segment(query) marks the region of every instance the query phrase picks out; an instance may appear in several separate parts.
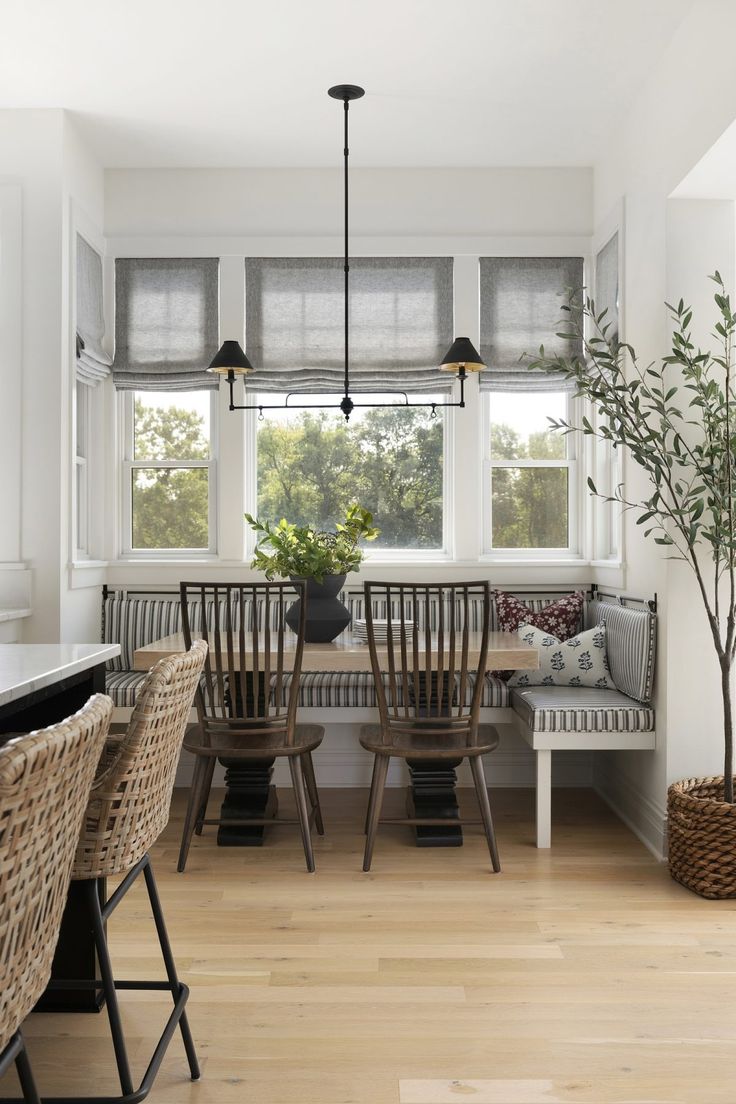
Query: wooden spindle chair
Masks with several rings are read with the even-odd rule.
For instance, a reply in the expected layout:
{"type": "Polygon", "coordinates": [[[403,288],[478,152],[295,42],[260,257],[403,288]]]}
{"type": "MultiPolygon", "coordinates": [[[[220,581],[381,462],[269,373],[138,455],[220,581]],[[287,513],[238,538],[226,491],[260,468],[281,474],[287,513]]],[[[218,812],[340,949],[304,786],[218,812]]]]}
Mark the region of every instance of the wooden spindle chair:
{"type": "Polygon", "coordinates": [[[487,659],[491,609],[489,582],[447,584],[364,583],[365,609],[371,664],[375,680],[380,724],[361,726],[360,743],[375,756],[366,824],[364,871],[370,870],[378,823],[443,826],[460,820],[414,817],[381,821],[381,811],[390,758],[397,757],[408,761],[469,760],[494,872],[501,871],[482,759],[496,748],[500,739],[494,726],[478,723],[487,659]],[[376,608],[385,620],[386,641],[377,639],[376,608]]]}
{"type": "Polygon", "coordinates": [[[47,987],[69,887],[76,847],[94,775],[108,730],[113,707],[110,697],[95,694],[77,714],[54,726],[9,740],[0,750],[0,1077],[14,1061],[26,1104],[40,1104],[20,1027],[47,987]]]}
{"type": "Polygon", "coordinates": [[[196,698],[199,725],[188,733],[183,746],[196,757],[177,870],[184,871],[193,834],[200,835],[204,825],[259,826],[274,824],[274,818],[207,818],[206,811],[216,761],[268,762],[285,756],[288,760],[296,802],[298,820],[277,823],[299,823],[308,872],[315,870],[311,833],[313,820],[320,836],[324,831],[312,755],[324,737],[323,726],[296,723],[297,702],[304,643],[307,586],[302,582],[230,584],[185,583],[181,583],[182,625],[185,643],[201,636],[210,646],[203,676],[196,698]],[[285,621],[286,612],[294,599],[301,598],[298,631],[294,634],[285,621]]]}

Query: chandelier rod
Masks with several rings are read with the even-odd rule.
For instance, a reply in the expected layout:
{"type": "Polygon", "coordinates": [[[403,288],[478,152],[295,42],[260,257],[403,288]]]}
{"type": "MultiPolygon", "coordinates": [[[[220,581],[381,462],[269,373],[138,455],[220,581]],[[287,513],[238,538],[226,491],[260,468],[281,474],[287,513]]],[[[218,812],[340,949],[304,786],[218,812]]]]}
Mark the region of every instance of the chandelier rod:
{"type": "Polygon", "coordinates": [[[344,100],[344,241],[344,385],[345,397],[349,397],[349,189],[348,176],[349,148],[348,135],[349,101],[347,95],[344,100]]]}

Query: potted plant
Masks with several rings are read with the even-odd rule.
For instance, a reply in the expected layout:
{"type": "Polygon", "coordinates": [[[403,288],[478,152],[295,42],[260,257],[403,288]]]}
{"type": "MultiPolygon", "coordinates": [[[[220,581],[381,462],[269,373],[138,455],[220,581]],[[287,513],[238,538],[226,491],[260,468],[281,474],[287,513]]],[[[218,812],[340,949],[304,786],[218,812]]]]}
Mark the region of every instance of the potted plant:
{"type": "MultiPolygon", "coordinates": [[[[364,555],[359,540],[374,541],[381,531],[373,525],[373,514],[352,502],[347,510],[344,522],[336,524],[336,532],[320,531],[311,526],[299,526],[282,519],[275,525],[260,521],[245,513],[245,519],[259,536],[251,566],[263,571],[269,581],[277,576],[307,583],[306,643],[320,643],[332,641],[350,622],[350,613],[337,596],[344,584],[347,573],[358,569],[364,555]]],[[[286,620],[295,631],[298,625],[300,601],[296,601],[287,612],[286,620]]]]}
{"type": "MultiPolygon", "coordinates": [[[[700,350],[691,341],[692,310],[681,301],[675,307],[666,303],[673,325],[671,352],[657,364],[641,365],[633,348],[612,338],[612,325],[604,312],[596,315],[594,301],[571,294],[566,308],[567,324],[560,337],[584,338],[584,357],[546,356],[542,347],[531,366],[542,370],[560,372],[575,385],[577,395],[587,398],[598,413],[593,425],[585,416],[579,431],[626,449],[635,463],[647,474],[650,489],[639,499],[620,484],[611,495],[600,494],[589,477],[590,493],[634,511],[646,537],[650,537],[673,558],[687,563],[693,572],[710,629],[714,660],[719,664],[723,714],[724,774],[717,777],[688,779],[671,785],[668,792],[669,869],[675,879],[706,898],[736,897],[736,807],[734,803],[732,677],[736,646],[736,427],[734,341],[736,318],[719,272],[714,273],[717,350],[700,350]]],[[[568,422],[549,419],[553,427],[565,433],[576,431],[568,422]]]]}

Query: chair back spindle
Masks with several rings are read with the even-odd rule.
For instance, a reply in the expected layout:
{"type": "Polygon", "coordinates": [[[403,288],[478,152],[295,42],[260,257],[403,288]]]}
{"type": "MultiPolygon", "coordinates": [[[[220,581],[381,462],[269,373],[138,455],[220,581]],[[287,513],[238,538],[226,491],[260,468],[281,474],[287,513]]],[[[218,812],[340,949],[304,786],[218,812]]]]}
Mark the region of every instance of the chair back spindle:
{"type": "Polygon", "coordinates": [[[208,644],[203,676],[195,698],[204,746],[222,743],[222,738],[263,738],[271,748],[278,741],[288,747],[294,745],[299,678],[302,664],[306,610],[306,586],[304,582],[282,582],[231,584],[203,584],[182,582],[180,586],[183,636],[187,647],[199,637],[208,644]],[[288,628],[285,618],[291,602],[301,597],[299,626],[296,635],[288,628]]]}
{"type": "Polygon", "coordinates": [[[423,732],[435,738],[465,736],[468,747],[477,744],[480,705],[486,668],[491,616],[490,583],[482,581],[452,584],[365,583],[365,611],[368,640],[384,744],[391,744],[393,737],[409,730],[416,736],[423,732]],[[376,612],[385,613],[385,626],[378,617],[376,612]]]}

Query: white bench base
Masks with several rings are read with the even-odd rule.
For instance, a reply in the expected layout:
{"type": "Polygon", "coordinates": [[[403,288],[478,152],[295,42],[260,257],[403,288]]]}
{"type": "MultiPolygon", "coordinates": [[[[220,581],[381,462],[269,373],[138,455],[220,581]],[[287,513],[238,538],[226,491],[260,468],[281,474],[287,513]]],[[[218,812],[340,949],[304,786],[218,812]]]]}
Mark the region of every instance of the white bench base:
{"type": "Polygon", "coordinates": [[[536,755],[536,844],[538,848],[551,848],[551,831],[552,751],[587,751],[638,750],[653,750],[657,744],[655,731],[601,733],[597,732],[532,732],[513,710],[509,710],[518,732],[536,755]]]}

